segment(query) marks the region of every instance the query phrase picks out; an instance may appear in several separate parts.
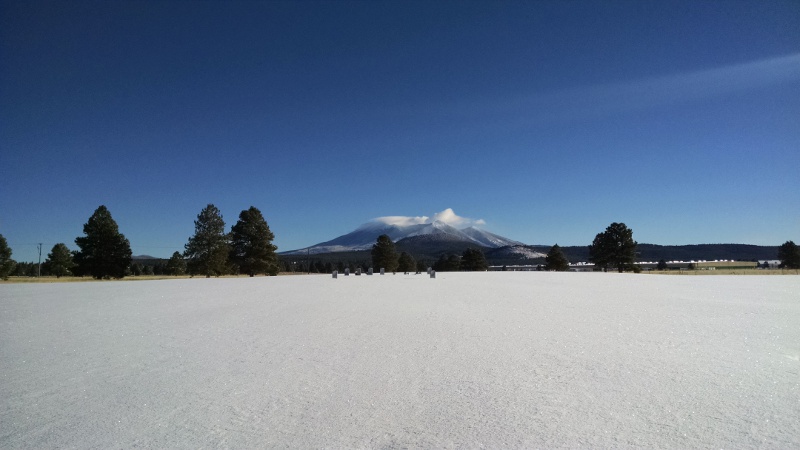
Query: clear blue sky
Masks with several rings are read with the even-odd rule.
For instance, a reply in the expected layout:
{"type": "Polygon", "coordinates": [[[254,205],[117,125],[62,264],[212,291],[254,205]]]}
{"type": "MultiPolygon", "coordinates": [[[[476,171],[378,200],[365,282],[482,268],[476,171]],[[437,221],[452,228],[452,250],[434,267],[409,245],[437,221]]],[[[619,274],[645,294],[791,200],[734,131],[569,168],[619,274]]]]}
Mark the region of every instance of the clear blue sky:
{"type": "Polygon", "coordinates": [[[7,1],[0,4],[0,229],[20,261],[36,260],[36,242],[44,242],[44,254],[58,241],[73,249],[84,224],[99,204],[106,204],[136,253],[165,257],[183,249],[199,211],[210,202],[219,207],[229,228],[251,204],[263,211],[281,250],[301,248],[347,233],[374,216],[429,216],[451,207],[459,216],[486,221],[485,229],[530,244],[587,245],[613,221],[626,222],[639,242],[662,244],[735,243],[778,245],[790,239],[800,242],[800,1],[663,1],[381,2],[7,1]]]}

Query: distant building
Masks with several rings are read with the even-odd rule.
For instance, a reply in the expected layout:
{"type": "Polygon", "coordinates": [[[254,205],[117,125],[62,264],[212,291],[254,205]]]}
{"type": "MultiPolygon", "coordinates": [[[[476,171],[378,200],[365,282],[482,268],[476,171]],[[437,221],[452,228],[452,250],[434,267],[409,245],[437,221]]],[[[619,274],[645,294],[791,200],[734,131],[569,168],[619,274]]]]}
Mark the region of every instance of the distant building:
{"type": "Polygon", "coordinates": [[[775,269],[780,267],[781,261],[779,260],[759,260],[757,263],[757,268],[766,269],[775,269]]]}

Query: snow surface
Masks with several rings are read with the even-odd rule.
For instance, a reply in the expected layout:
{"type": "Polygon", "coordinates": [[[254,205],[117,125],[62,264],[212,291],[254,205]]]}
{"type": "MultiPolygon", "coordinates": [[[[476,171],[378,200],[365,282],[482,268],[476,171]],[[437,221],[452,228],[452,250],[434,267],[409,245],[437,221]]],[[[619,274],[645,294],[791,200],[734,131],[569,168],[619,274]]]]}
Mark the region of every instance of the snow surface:
{"type": "Polygon", "coordinates": [[[495,272],[425,275],[325,276],[42,284],[0,284],[0,448],[261,447],[499,447],[794,448],[800,447],[800,276],[672,276],[584,273],[495,272]]]}

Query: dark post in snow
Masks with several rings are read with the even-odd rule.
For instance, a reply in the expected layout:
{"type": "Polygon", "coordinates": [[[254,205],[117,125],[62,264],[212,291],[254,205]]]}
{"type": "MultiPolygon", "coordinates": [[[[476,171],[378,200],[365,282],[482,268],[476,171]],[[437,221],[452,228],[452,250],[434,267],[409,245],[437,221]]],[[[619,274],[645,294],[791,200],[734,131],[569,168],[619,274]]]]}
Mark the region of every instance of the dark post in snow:
{"type": "Polygon", "coordinates": [[[385,273],[385,268],[380,268],[380,275],[384,275],[385,273]]]}
{"type": "Polygon", "coordinates": [[[334,270],[332,273],[332,278],[336,279],[338,275],[338,271],[334,270]]]}
{"type": "Polygon", "coordinates": [[[430,278],[436,278],[436,272],[433,270],[432,270],[428,273],[430,273],[430,278]]]}

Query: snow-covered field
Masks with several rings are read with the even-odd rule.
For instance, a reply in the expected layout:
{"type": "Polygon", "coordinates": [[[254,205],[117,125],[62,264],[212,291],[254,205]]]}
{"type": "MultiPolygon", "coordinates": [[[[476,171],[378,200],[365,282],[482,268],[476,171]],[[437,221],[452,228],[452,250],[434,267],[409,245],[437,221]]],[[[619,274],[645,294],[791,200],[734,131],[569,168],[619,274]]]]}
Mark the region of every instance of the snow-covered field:
{"type": "Polygon", "coordinates": [[[502,448],[535,447],[798,448],[800,444],[800,276],[674,276],[531,272],[454,274],[341,277],[320,276],[46,284],[0,284],[0,448],[263,447],[361,447],[368,448],[433,447],[502,448]]]}

